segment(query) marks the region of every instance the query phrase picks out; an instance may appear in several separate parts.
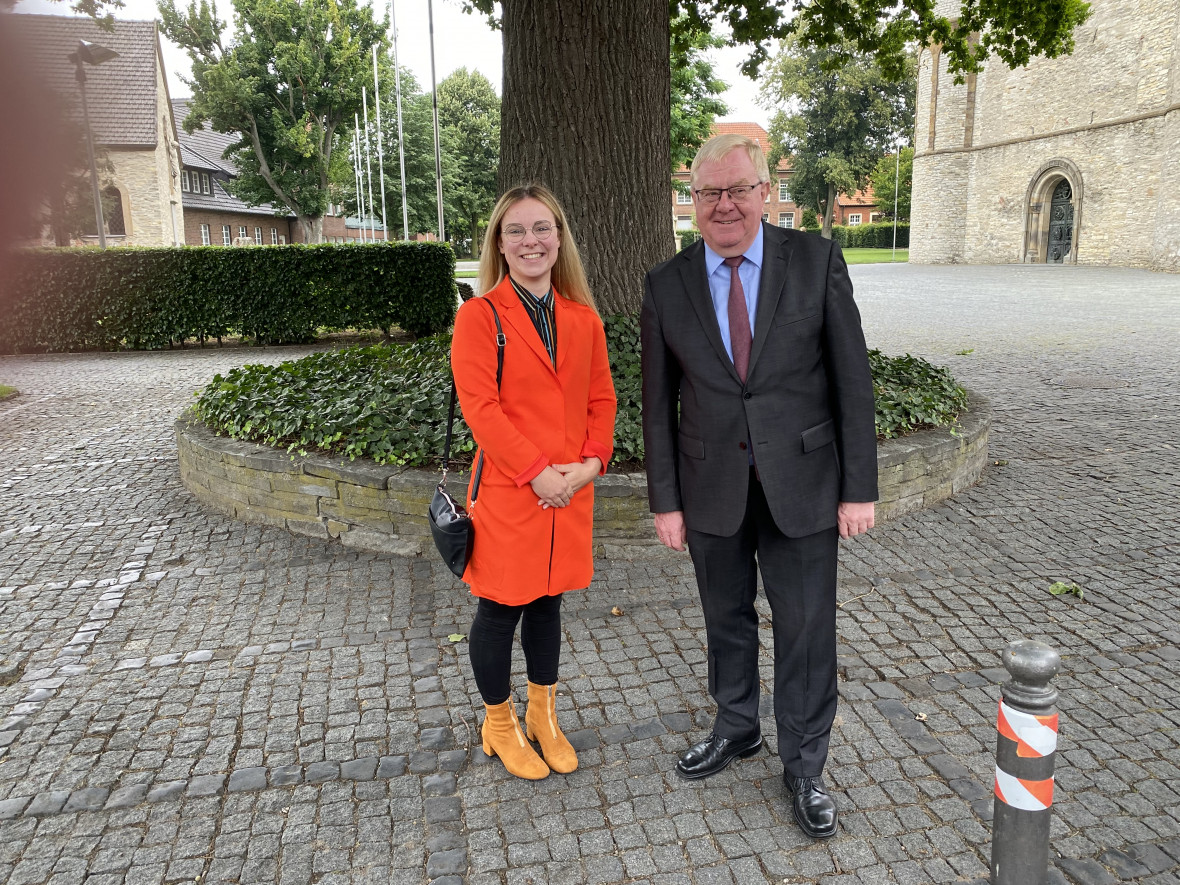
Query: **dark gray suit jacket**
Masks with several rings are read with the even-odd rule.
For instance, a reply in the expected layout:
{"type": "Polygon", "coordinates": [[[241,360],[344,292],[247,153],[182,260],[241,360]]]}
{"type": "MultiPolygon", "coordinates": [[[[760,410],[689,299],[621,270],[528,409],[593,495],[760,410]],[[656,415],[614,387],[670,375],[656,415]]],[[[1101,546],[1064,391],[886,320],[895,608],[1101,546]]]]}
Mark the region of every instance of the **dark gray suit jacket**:
{"type": "Polygon", "coordinates": [[[703,243],[695,243],[648,273],[642,310],[643,418],[649,501],[653,513],[683,510],[688,529],[726,537],[737,531],[745,512],[749,469],[748,439],[752,444],[759,475],[776,525],[787,536],[800,537],[836,526],[838,501],[865,502],[877,499],[877,481],[874,396],[865,343],[848,273],[839,245],[820,236],[763,224],[764,259],[747,382],[743,386],[722,341],[707,282],[703,243]]]}

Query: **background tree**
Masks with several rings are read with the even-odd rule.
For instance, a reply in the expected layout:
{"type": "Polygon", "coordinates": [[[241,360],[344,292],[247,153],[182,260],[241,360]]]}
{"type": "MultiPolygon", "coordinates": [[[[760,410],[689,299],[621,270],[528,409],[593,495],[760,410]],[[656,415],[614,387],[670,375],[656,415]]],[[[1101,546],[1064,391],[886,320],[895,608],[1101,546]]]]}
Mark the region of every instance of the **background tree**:
{"type": "Polygon", "coordinates": [[[158,6],[165,35],[187,50],[193,65],[193,79],[184,81],[193,91],[193,100],[185,127],[190,133],[206,119],[214,130],[240,136],[225,154],[239,169],[239,177],[227,185],[232,192],[250,206],[272,202],[287,207],[296,217],[306,241],[322,241],[322,217],[328,206],[330,168],[338,130],[361,109],[361,90],[372,78],[371,47],[385,48],[385,23],[374,21],[371,7],[345,0],[233,0],[235,25],[232,41],[223,44],[224,24],[205,0],[191,2],[186,13],[178,11],[175,0],[160,0],[158,6]]]}
{"type": "Polygon", "coordinates": [[[468,71],[465,67],[458,69],[437,85],[440,128],[445,131],[446,156],[443,163],[453,172],[450,181],[444,181],[444,204],[448,236],[460,252],[468,251],[457,247],[469,240],[472,257],[479,258],[481,224],[490,214],[497,195],[496,186],[500,155],[500,125],[501,103],[490,82],[477,71],[468,71]]]}
{"type": "MultiPolygon", "coordinates": [[[[728,85],[716,77],[712,63],[705,54],[708,49],[725,47],[726,41],[706,31],[693,30],[685,18],[672,22],[670,77],[671,75],[671,122],[670,133],[671,169],[673,173],[690,163],[697,150],[710,135],[716,118],[727,113],[728,107],[720,98],[728,85]]],[[[673,185],[687,192],[687,186],[674,178],[673,185]]]]}
{"type": "Polygon", "coordinates": [[[910,221],[910,216],[914,150],[912,147],[902,147],[899,158],[894,154],[885,156],[880,160],[870,176],[871,185],[880,210],[886,218],[892,220],[894,216],[895,194],[896,181],[896,195],[897,217],[899,221],[910,221]]]}
{"type": "MultiPolygon", "coordinates": [[[[500,188],[525,180],[542,179],[554,189],[571,215],[572,232],[583,245],[592,287],[605,313],[634,312],[639,306],[645,269],[671,255],[674,239],[668,211],[670,88],[670,20],[682,13],[696,30],[710,31],[715,22],[729,26],[735,43],[752,44],[751,57],[742,70],[753,75],[767,55],[765,45],[795,29],[806,42],[817,45],[837,45],[845,34],[863,52],[875,52],[884,68],[900,78],[907,44],[942,43],[953,72],[978,69],[989,50],[1011,66],[1024,64],[1034,55],[1056,56],[1072,50],[1072,31],[1089,13],[1083,0],[1051,0],[1041,5],[1019,0],[964,1],[955,19],[935,14],[930,0],[782,0],[769,4],[762,0],[565,0],[557,13],[551,5],[531,0],[501,0],[504,55],[500,188]],[[968,38],[980,34],[977,46],[968,38]]],[[[490,16],[495,0],[464,0],[490,16]]]]}
{"type": "MultiPolygon", "coordinates": [[[[385,159],[384,180],[387,214],[386,224],[391,239],[410,239],[414,234],[437,232],[437,210],[431,96],[423,92],[413,73],[406,68],[401,68],[402,111],[409,231],[402,230],[401,182],[399,159],[395,82],[391,64],[382,64],[379,55],[379,71],[382,101],[382,147],[385,159]]],[[[330,173],[332,202],[342,206],[348,215],[360,216],[350,149],[354,127],[350,119],[338,134],[330,173]]],[[[376,113],[370,101],[370,155],[375,211],[380,213],[382,180],[376,149],[376,113]]],[[[444,163],[444,191],[447,186],[448,167],[444,163]]],[[[367,202],[367,176],[365,198],[367,202]]]]}
{"type": "MultiPolygon", "coordinates": [[[[787,38],[761,81],[761,103],[768,108],[780,107],[772,119],[770,129],[772,167],[782,155],[790,156],[793,172],[791,189],[797,203],[813,206],[822,218],[822,235],[830,238],[837,194],[850,194],[864,186],[880,158],[912,124],[915,88],[912,76],[896,82],[886,80],[872,58],[846,45],[827,48],[808,48],[796,37],[787,38]]],[[[906,69],[914,67],[912,57],[906,69]]]]}

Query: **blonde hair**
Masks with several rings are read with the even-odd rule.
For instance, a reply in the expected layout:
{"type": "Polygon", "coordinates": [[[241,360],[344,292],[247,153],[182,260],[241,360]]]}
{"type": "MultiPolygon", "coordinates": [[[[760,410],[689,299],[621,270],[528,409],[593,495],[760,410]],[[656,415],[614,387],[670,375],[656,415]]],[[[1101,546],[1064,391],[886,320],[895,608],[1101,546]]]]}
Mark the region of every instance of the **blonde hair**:
{"type": "Polygon", "coordinates": [[[696,183],[696,171],[701,163],[720,161],[734,150],[741,149],[745,151],[752,163],[760,183],[771,181],[767,160],[758,142],[746,136],[734,133],[725,133],[714,136],[706,141],[696,153],[691,165],[690,182],[694,187],[696,183]]]}
{"type": "Polygon", "coordinates": [[[525,199],[537,199],[553,213],[561,240],[556,261],[551,272],[552,287],[566,299],[589,307],[598,313],[577,247],[570,233],[564,211],[553,192],[538,182],[510,189],[501,196],[493,209],[485,234],[480,261],[478,281],[478,294],[483,295],[495,288],[509,271],[507,261],[499,249],[500,229],[504,216],[511,207],[525,199]]]}

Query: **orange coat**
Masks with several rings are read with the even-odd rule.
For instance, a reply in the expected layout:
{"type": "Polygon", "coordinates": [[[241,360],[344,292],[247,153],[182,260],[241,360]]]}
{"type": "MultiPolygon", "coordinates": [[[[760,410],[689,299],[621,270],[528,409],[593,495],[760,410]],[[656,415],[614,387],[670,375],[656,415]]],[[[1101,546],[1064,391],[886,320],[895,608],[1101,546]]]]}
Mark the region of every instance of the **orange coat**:
{"type": "Polygon", "coordinates": [[[555,294],[556,371],[526,309],[506,276],[494,290],[461,306],[456,318],[451,353],[452,368],[463,415],[485,457],[476,503],[467,502],[476,530],[471,560],[462,578],[476,595],[507,605],[521,605],[540,597],[588,587],[593,574],[592,539],[594,500],[593,482],[580,489],[566,508],[542,508],[529,483],[548,465],[580,461],[583,457],[598,456],[605,468],[612,456],[616,403],[602,322],[592,310],[555,294]],[[496,384],[497,349],[495,320],[484,299],[494,302],[506,337],[502,383],[498,394],[496,384]]]}

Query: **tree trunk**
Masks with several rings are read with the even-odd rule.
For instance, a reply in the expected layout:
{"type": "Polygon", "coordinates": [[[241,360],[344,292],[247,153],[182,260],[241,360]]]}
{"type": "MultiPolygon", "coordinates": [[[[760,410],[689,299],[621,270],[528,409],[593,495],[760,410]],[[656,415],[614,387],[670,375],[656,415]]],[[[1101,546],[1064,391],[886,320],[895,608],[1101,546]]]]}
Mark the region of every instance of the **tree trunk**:
{"type": "Polygon", "coordinates": [[[297,215],[296,218],[304,243],[310,244],[323,242],[323,220],[322,216],[313,217],[297,215]]]}
{"type": "Polygon", "coordinates": [[[825,238],[832,239],[832,228],[834,212],[837,194],[835,185],[831,183],[827,183],[827,200],[824,212],[821,235],[825,238]]]}
{"type": "Polygon", "coordinates": [[[568,0],[558,6],[544,0],[503,0],[504,65],[499,190],[538,180],[555,191],[569,218],[570,234],[578,244],[601,314],[638,313],[646,269],[672,255],[674,247],[670,181],[670,93],[668,0],[568,0]]]}

